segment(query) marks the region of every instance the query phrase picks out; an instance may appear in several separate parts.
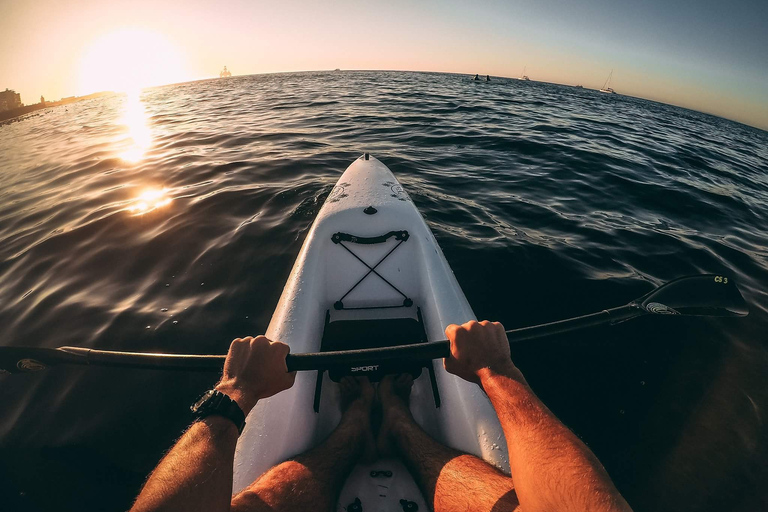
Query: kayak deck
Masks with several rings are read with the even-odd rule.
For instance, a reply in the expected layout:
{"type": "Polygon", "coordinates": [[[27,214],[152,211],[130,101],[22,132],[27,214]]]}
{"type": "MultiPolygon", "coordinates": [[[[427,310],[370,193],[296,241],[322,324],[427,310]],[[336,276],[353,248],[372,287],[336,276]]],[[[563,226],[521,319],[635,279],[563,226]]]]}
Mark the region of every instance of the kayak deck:
{"type": "MultiPolygon", "coordinates": [[[[444,339],[446,325],[474,320],[474,315],[436,241],[418,210],[388,168],[375,158],[364,155],[350,165],[327,198],[305,240],[266,333],[269,338],[286,342],[294,353],[399,345],[444,339]]],[[[386,373],[409,371],[415,378],[410,403],[415,421],[440,443],[481,457],[503,470],[508,470],[503,434],[492,406],[479,388],[445,372],[441,364],[423,360],[413,365],[369,365],[359,368],[341,368],[315,374],[300,371],[292,388],[259,403],[249,416],[236,451],[233,492],[241,490],[267,469],[322,442],[335,428],[341,418],[338,387],[332,382],[345,374],[368,375],[375,381],[386,373]]],[[[347,481],[339,501],[339,510],[346,509],[359,497],[365,510],[403,510],[400,498],[418,504],[421,511],[423,501],[407,471],[398,461],[387,460],[356,467],[347,481]],[[380,485],[402,490],[403,496],[396,499],[394,489],[383,497],[366,491],[380,485]],[[383,478],[369,475],[380,466],[394,475],[391,486],[383,478]]]]}
{"type": "Polygon", "coordinates": [[[389,458],[380,460],[370,464],[360,464],[355,467],[348,478],[340,494],[337,507],[337,512],[353,512],[358,509],[367,512],[387,512],[402,511],[411,512],[422,511],[426,512],[430,510],[419,489],[406,467],[399,460],[389,458]],[[354,506],[359,505],[360,509],[354,506]]]}

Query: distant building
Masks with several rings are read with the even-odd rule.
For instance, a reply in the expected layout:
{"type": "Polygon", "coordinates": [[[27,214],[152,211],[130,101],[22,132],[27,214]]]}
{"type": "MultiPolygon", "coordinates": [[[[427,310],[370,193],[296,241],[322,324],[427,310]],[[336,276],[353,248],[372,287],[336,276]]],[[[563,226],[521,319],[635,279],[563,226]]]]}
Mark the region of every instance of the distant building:
{"type": "Polygon", "coordinates": [[[43,95],[41,95],[40,100],[40,104],[45,105],[46,103],[45,99],[43,95]]]}
{"type": "Polygon", "coordinates": [[[23,105],[20,99],[20,94],[6,88],[5,91],[0,92],[0,112],[22,107],[23,105]]]}

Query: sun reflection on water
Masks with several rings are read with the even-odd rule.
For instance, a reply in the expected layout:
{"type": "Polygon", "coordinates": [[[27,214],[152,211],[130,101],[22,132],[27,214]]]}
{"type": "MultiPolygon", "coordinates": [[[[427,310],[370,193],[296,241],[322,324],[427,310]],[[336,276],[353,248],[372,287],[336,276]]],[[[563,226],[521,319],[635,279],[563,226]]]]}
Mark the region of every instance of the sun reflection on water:
{"type": "Polygon", "coordinates": [[[137,90],[126,93],[125,109],[121,123],[128,128],[128,134],[130,141],[130,146],[118,155],[124,160],[133,163],[139,162],[144,156],[152,141],[151,133],[147,121],[147,115],[143,104],[140,98],[140,92],[137,90]]]}
{"type": "Polygon", "coordinates": [[[146,213],[164,207],[171,203],[172,199],[168,194],[169,190],[164,188],[162,189],[149,189],[145,190],[133,200],[131,205],[128,209],[129,211],[138,215],[146,213]]]}

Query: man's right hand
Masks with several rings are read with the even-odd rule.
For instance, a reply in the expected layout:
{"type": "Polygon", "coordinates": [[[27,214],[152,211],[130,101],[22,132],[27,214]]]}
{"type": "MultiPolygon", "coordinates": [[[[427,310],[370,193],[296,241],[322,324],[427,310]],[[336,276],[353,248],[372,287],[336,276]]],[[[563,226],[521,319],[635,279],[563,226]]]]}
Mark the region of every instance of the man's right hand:
{"type": "Polygon", "coordinates": [[[557,419],[535,395],[511,360],[509,343],[501,323],[471,321],[462,325],[449,325],[445,330],[450,342],[451,355],[443,360],[446,370],[466,380],[480,384],[491,402],[503,429],[509,452],[510,471],[514,478],[514,489],[521,509],[526,511],[583,510],[610,512],[631,512],[630,508],[613,484],[597,458],[579,438],[557,419]]]}
{"type": "Polygon", "coordinates": [[[451,356],[444,359],[444,366],[447,371],[470,382],[481,384],[482,377],[486,374],[493,373],[503,374],[516,379],[525,384],[525,380],[520,372],[515,366],[511,359],[509,344],[503,325],[498,322],[483,321],[479,322],[473,320],[460,326],[455,324],[450,325],[444,330],[450,342],[451,356]]]}
{"type": "Polygon", "coordinates": [[[231,345],[225,363],[222,378],[216,389],[236,401],[243,411],[247,415],[260,399],[269,397],[291,387],[295,379],[295,372],[288,373],[286,362],[286,357],[290,351],[288,345],[280,342],[273,342],[264,336],[236,338],[231,345]]]}

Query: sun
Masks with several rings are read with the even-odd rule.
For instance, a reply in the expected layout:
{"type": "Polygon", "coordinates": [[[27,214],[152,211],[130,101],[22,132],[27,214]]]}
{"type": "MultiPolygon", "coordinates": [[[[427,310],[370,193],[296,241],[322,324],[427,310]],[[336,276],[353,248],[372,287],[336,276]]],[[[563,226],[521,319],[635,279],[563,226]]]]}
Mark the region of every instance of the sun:
{"type": "Polygon", "coordinates": [[[80,62],[79,87],[80,95],[103,91],[109,91],[135,93],[145,87],[179,82],[188,80],[183,55],[166,37],[159,33],[139,28],[124,28],[101,36],[94,40],[84,52],[80,62]]]}

